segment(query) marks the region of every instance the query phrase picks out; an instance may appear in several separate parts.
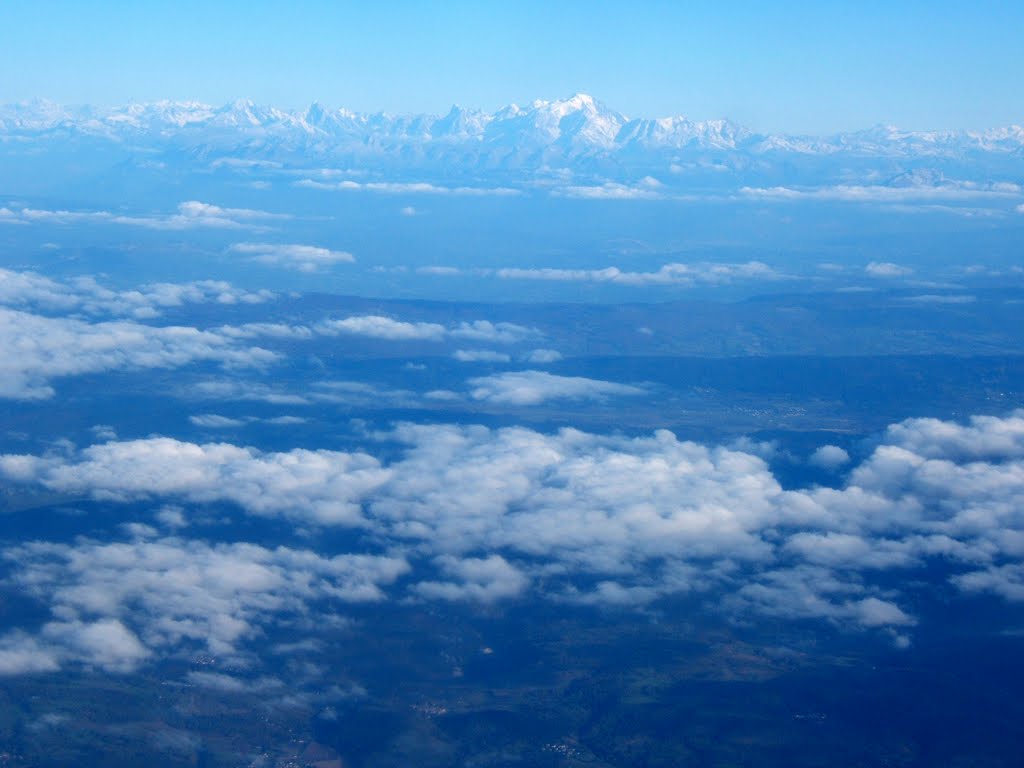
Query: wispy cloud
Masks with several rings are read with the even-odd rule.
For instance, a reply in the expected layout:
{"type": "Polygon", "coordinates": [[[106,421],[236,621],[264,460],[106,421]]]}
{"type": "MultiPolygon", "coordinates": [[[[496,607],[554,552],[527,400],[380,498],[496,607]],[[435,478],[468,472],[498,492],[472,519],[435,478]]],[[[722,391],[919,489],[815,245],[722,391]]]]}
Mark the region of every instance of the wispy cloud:
{"type": "Polygon", "coordinates": [[[781,275],[762,262],[752,261],[744,263],[703,263],[691,264],[673,263],[667,264],[652,272],[640,272],[624,271],[615,266],[596,270],[586,269],[538,268],[501,268],[494,271],[495,276],[504,279],[606,283],[633,286],[662,285],[692,285],[698,283],[726,283],[739,280],[767,280],[782,279],[781,275]]]}
{"type": "Polygon", "coordinates": [[[782,186],[766,187],[742,187],[739,194],[743,197],[765,200],[780,201],[816,200],[862,203],[901,203],[916,202],[1019,198],[1024,192],[1019,185],[1008,183],[982,184],[973,182],[951,181],[943,184],[899,186],[873,185],[842,185],[799,188],[782,186]]]}
{"type": "Polygon", "coordinates": [[[327,182],[310,179],[306,179],[295,182],[295,186],[330,191],[364,191],[385,194],[427,195],[476,196],[515,196],[521,194],[519,190],[506,187],[475,187],[465,186],[447,187],[425,182],[360,182],[349,180],[334,182],[327,182]]]}
{"type": "Polygon", "coordinates": [[[913,269],[909,267],[889,262],[870,262],[865,268],[865,273],[871,277],[884,278],[892,278],[905,277],[913,274],[913,269]]]}
{"type": "Polygon", "coordinates": [[[29,224],[38,223],[57,225],[69,225],[83,223],[107,223],[161,230],[181,230],[197,228],[252,229],[263,229],[267,221],[292,218],[290,215],[251,209],[223,207],[198,201],[187,201],[179,204],[177,213],[148,215],[115,213],[108,211],[81,211],[34,209],[29,207],[15,209],[7,208],[0,209],[0,222],[29,224]]]}
{"type": "Polygon", "coordinates": [[[527,370],[525,371],[505,372],[484,377],[471,378],[468,382],[471,388],[470,395],[474,400],[501,405],[537,405],[550,400],[567,399],[602,399],[612,396],[644,395],[647,391],[639,387],[613,382],[580,377],[559,376],[542,371],[527,370]]]}
{"type": "Polygon", "coordinates": [[[350,252],[338,251],[316,246],[296,244],[246,243],[236,243],[230,247],[228,251],[249,256],[256,261],[269,264],[275,264],[293,268],[306,272],[314,272],[324,267],[340,263],[352,263],[356,259],[350,252]]]}
{"type": "Polygon", "coordinates": [[[557,196],[588,199],[613,200],[646,200],[661,199],[666,196],[664,185],[655,178],[649,176],[634,184],[627,184],[609,181],[599,185],[581,186],[567,186],[555,188],[551,193],[557,196]]]}

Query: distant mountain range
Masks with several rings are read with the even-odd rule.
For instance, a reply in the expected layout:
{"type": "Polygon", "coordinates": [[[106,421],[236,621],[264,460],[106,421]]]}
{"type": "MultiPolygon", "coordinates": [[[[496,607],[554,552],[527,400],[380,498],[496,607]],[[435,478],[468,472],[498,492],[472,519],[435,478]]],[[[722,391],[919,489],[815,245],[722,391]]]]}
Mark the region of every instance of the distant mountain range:
{"type": "Polygon", "coordinates": [[[717,176],[754,184],[857,183],[934,186],[948,179],[1007,183],[1024,177],[1024,128],[1018,125],[983,131],[954,130],[919,132],[882,127],[821,137],[760,134],[727,120],[694,121],[684,117],[629,118],[582,93],[567,99],[508,106],[492,113],[454,107],[445,115],[364,114],[315,104],[295,112],[238,101],[219,107],[193,102],[157,101],[107,109],[61,106],[44,100],[0,107],[0,147],[9,154],[60,147],[83,148],[103,144],[136,157],[163,155],[190,166],[220,162],[236,171],[246,165],[360,168],[389,177],[443,178],[491,176],[516,179],[539,177],[633,181],[654,175],[660,184],[716,186],[717,176]]]}

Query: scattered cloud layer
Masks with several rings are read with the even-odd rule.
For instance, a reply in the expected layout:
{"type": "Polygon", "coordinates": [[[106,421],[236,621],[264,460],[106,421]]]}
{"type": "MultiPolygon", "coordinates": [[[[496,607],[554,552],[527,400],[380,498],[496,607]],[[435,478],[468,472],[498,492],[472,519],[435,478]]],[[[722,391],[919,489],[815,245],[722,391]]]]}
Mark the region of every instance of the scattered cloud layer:
{"type": "Polygon", "coordinates": [[[151,283],[129,290],[117,290],[104,286],[91,276],[84,276],[61,281],[48,278],[33,272],[0,269],[0,305],[23,307],[29,307],[37,311],[99,315],[105,314],[147,319],[155,317],[165,310],[195,303],[215,303],[224,305],[265,303],[276,296],[268,290],[248,291],[237,288],[226,282],[209,280],[183,283],[151,283]]]}
{"type": "Polygon", "coordinates": [[[743,197],[776,201],[818,200],[863,203],[902,203],[936,201],[955,201],[989,199],[1008,199],[1019,198],[1022,193],[1021,186],[1011,183],[982,184],[973,182],[947,180],[939,184],[880,185],[840,185],[819,187],[797,188],[781,186],[769,187],[742,187],[739,194],[743,197]]]}
{"type": "Polygon", "coordinates": [[[232,501],[249,514],[284,517],[299,524],[338,525],[365,532],[372,547],[336,556],[246,544],[219,545],[164,536],[146,525],[133,524],[131,542],[26,543],[4,550],[13,583],[49,606],[52,617],[40,631],[11,630],[0,639],[0,670],[47,670],[80,660],[121,671],[187,643],[233,650],[261,624],[295,613],[311,600],[408,599],[495,602],[538,592],[553,600],[635,607],[677,593],[707,594],[728,613],[828,621],[887,633],[899,645],[917,622],[907,598],[922,582],[924,570],[948,573],[948,588],[1024,601],[1024,410],[1004,417],[976,417],[966,424],[915,418],[891,426],[873,452],[853,467],[838,486],[785,490],[760,456],[741,450],[681,441],[665,430],[645,437],[601,436],[568,429],[549,434],[524,429],[402,424],[380,438],[405,447],[390,463],[366,453],[296,450],[272,454],[226,444],[200,445],[163,438],[105,443],[72,454],[0,456],[0,472],[8,480],[112,501],[147,499],[163,504],[157,520],[185,524],[166,502],[197,504],[232,501]]]}
{"type": "Polygon", "coordinates": [[[113,672],[129,672],[151,658],[201,650],[229,658],[270,623],[297,619],[316,604],[325,622],[338,605],[383,599],[384,588],[407,570],[408,564],[400,557],[381,555],[344,555],[326,558],[309,551],[281,547],[270,549],[250,544],[211,544],[168,537],[114,543],[83,540],[72,545],[36,542],[5,549],[2,556],[15,570],[14,583],[27,594],[49,602],[53,617],[34,635],[16,632],[0,637],[0,674],[52,670],[69,662],[83,662],[113,672]]]}
{"type": "Polygon", "coordinates": [[[519,190],[505,187],[472,187],[468,186],[446,187],[424,182],[360,182],[349,180],[334,182],[327,182],[310,179],[304,179],[296,182],[295,186],[312,189],[332,191],[365,191],[386,194],[421,195],[482,196],[514,196],[522,194],[519,190]]]}
{"type": "Polygon", "coordinates": [[[738,280],[766,280],[781,279],[780,275],[767,265],[761,262],[753,261],[739,264],[713,263],[686,264],[672,263],[664,265],[654,272],[634,272],[620,270],[617,266],[601,269],[517,268],[503,268],[495,270],[494,275],[500,279],[608,283],[631,286],[713,284],[726,283],[738,280]]]}
{"type": "Polygon", "coordinates": [[[297,326],[267,323],[253,323],[236,326],[224,326],[218,331],[240,338],[272,337],[283,338],[311,338],[316,335],[325,336],[350,336],[389,341],[423,341],[440,342],[449,340],[499,344],[515,344],[541,337],[539,331],[517,324],[505,322],[494,323],[486,320],[464,321],[448,326],[433,322],[400,320],[382,315],[356,315],[340,319],[327,319],[310,326],[297,326]]]}
{"type": "Polygon", "coordinates": [[[200,361],[212,361],[227,366],[251,367],[264,365],[276,360],[276,354],[258,347],[241,347],[232,338],[213,332],[178,326],[156,327],[131,321],[112,321],[92,323],[72,318],[53,318],[0,307],[0,397],[19,399],[46,399],[55,393],[49,381],[58,377],[115,370],[150,368],[174,368],[200,361]]]}

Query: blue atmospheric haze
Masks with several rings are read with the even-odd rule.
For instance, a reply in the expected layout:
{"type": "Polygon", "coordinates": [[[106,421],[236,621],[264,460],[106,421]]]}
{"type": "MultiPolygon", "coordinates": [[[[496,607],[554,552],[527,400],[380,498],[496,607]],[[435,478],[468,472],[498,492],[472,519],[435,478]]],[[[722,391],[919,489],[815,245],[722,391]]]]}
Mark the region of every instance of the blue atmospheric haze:
{"type": "Polygon", "coordinates": [[[540,768],[664,766],[1019,765],[1024,673],[1024,94],[1021,3],[279,3],[0,2],[0,765],[15,767],[536,766],[540,768]]]}
{"type": "Polygon", "coordinates": [[[45,96],[63,103],[117,104],[166,98],[221,103],[241,97],[285,107],[307,106],[313,100],[362,111],[443,112],[453,103],[488,109],[583,91],[595,94],[631,116],[687,115],[697,119],[728,117],[762,131],[823,133],[891,123],[907,129],[984,128],[1021,122],[1024,94],[1018,82],[1024,59],[1019,41],[1024,25],[1024,9],[1015,2],[847,2],[618,3],[614,2],[424,3],[300,2],[286,9],[274,2],[111,2],[98,4],[44,0],[32,3],[4,2],[0,9],[0,103],[45,96]]]}

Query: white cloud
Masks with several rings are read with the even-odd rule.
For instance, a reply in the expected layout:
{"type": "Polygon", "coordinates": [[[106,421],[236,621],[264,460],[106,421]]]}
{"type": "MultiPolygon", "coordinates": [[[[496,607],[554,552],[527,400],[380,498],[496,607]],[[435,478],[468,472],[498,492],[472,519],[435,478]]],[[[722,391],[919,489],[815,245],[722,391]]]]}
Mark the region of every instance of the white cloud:
{"type": "Polygon", "coordinates": [[[256,261],[290,267],[306,272],[313,272],[325,267],[340,263],[352,263],[356,258],[350,253],[343,251],[337,251],[311,245],[258,243],[236,243],[230,247],[229,251],[250,256],[256,261]]]}
{"type": "MultiPolygon", "coordinates": [[[[589,603],[646,603],[677,592],[707,591],[724,610],[789,618],[814,618],[891,633],[914,624],[907,596],[920,587],[919,567],[929,564],[964,592],[989,592],[1024,601],[1024,410],[1002,417],[977,417],[964,424],[917,418],[891,426],[870,456],[849,471],[840,486],[784,490],[766,462],[742,445],[730,449],[681,441],[665,430],[643,437],[603,436],[567,429],[547,434],[524,428],[405,424],[365,439],[401,448],[389,462],[364,453],[300,450],[272,453],[225,444],[200,445],[163,438],[108,443],[46,455],[0,455],[0,473],[10,482],[34,483],[53,491],[113,500],[151,499],[182,504],[233,502],[250,514],[290,518],[298,525],[341,525],[364,531],[375,546],[394,553],[387,566],[347,559],[345,599],[383,599],[392,589],[422,599],[494,601],[538,592],[552,599],[589,603]],[[365,576],[379,566],[389,578],[365,576]],[[409,581],[390,587],[409,568],[409,581]]],[[[0,670],[24,664],[33,642],[55,663],[95,656],[77,637],[87,625],[118,620],[150,654],[191,641],[234,648],[262,622],[298,607],[287,601],[297,594],[325,595],[326,588],[299,571],[327,568],[325,558],[309,553],[161,539],[155,530],[134,526],[132,543],[31,544],[6,549],[14,582],[51,606],[56,635],[9,634],[0,641],[0,670]],[[159,624],[124,606],[140,606],[145,616],[187,614],[159,624]],[[209,625],[220,615],[237,618],[224,628],[209,625]]],[[[93,662],[114,669],[143,662],[128,636],[120,636],[121,652],[93,662]]],[[[168,529],[185,524],[184,514],[156,518],[168,529]]]]}
{"type": "Polygon", "coordinates": [[[525,590],[529,580],[516,568],[499,555],[491,555],[485,558],[467,558],[461,559],[446,555],[437,559],[438,565],[449,581],[426,581],[413,585],[412,590],[424,598],[488,603],[517,596],[525,590]]]}
{"type": "Polygon", "coordinates": [[[989,592],[1015,602],[1024,601],[1024,566],[1018,563],[1014,563],[970,572],[953,577],[954,583],[960,588],[968,592],[989,592]]]}
{"type": "Polygon", "coordinates": [[[285,683],[278,678],[265,676],[254,679],[245,679],[221,673],[205,671],[191,670],[187,676],[188,682],[199,687],[229,693],[243,693],[264,694],[277,692],[285,688],[285,683]]]}
{"type": "Polygon", "coordinates": [[[910,419],[890,426],[886,431],[885,443],[901,447],[926,458],[960,461],[1006,458],[1024,458],[1024,411],[1018,410],[1004,417],[982,416],[972,416],[966,425],[932,418],[910,419]]]}
{"type": "Polygon", "coordinates": [[[471,350],[464,350],[460,349],[453,352],[453,357],[460,362],[479,362],[508,363],[511,359],[510,355],[492,350],[479,349],[471,350]]]}
{"type": "Polygon", "coordinates": [[[189,420],[193,425],[206,428],[220,429],[221,428],[233,428],[242,426],[246,423],[244,420],[231,418],[216,414],[200,414],[190,416],[189,420]]]}
{"type": "Polygon", "coordinates": [[[363,336],[371,338],[391,340],[424,340],[437,341],[444,338],[446,331],[445,327],[436,323],[416,322],[414,323],[399,321],[383,316],[370,315],[349,317],[341,320],[325,320],[317,326],[318,333],[329,335],[345,334],[363,336]]]}
{"type": "Polygon", "coordinates": [[[889,262],[871,262],[865,267],[865,271],[870,277],[890,278],[907,276],[913,273],[913,269],[908,267],[889,262]]]}
{"type": "Polygon", "coordinates": [[[17,272],[0,268],[0,305],[31,307],[38,310],[131,316],[137,318],[154,318],[163,310],[195,303],[213,303],[225,305],[264,303],[274,298],[274,293],[265,290],[254,292],[238,289],[224,281],[197,281],[186,283],[152,283],[128,290],[116,290],[105,287],[91,277],[85,276],[63,281],[57,281],[32,272],[17,272]]]}
{"type": "Polygon", "coordinates": [[[110,425],[93,425],[90,430],[97,439],[108,441],[106,440],[114,440],[118,437],[116,431],[110,425]]]}
{"type": "Polygon", "coordinates": [[[484,319],[468,322],[463,321],[447,330],[449,336],[456,339],[494,343],[518,343],[538,335],[536,330],[519,325],[505,322],[493,323],[484,319]]]}
{"type": "Polygon", "coordinates": [[[526,362],[534,364],[543,364],[557,362],[563,359],[562,354],[555,350],[539,348],[533,350],[524,358],[526,362]]]}
{"type": "Polygon", "coordinates": [[[527,370],[503,373],[469,379],[470,393],[473,399],[495,404],[510,405],[536,405],[552,399],[601,399],[611,396],[636,395],[644,394],[645,390],[635,386],[588,378],[559,376],[541,371],[527,370]]]}
{"type": "Polygon", "coordinates": [[[222,400],[234,400],[264,402],[276,405],[303,406],[311,404],[313,400],[308,396],[288,392],[259,382],[222,379],[201,381],[190,386],[187,391],[180,393],[184,396],[201,399],[222,400]]]}
{"type": "Polygon", "coordinates": [[[546,268],[499,268],[494,273],[497,278],[504,279],[605,283],[633,286],[664,285],[691,285],[701,283],[716,284],[755,279],[764,280],[780,279],[780,275],[764,263],[752,261],[738,264],[720,263],[704,263],[690,264],[672,263],[664,265],[654,272],[635,272],[623,271],[615,266],[597,270],[546,268]]]}
{"type": "Polygon", "coordinates": [[[19,631],[12,631],[0,637],[0,677],[5,676],[58,671],[60,665],[56,654],[41,645],[37,639],[19,631]]]}
{"type": "Polygon", "coordinates": [[[69,466],[56,457],[30,458],[0,455],[0,472],[15,477],[32,468],[45,486],[70,492],[91,493],[99,498],[123,500],[169,496],[195,502],[232,501],[256,515],[283,515],[328,524],[359,525],[362,518],[361,499],[388,479],[390,472],[368,454],[300,450],[283,453],[267,453],[223,443],[193,444],[164,437],[93,445],[82,452],[80,462],[69,466]]]}
{"type": "Polygon", "coordinates": [[[263,421],[268,424],[284,426],[292,426],[306,423],[310,420],[308,418],[290,415],[281,416],[265,419],[263,421]]]}
{"type": "Polygon", "coordinates": [[[448,339],[493,343],[519,343],[539,335],[536,330],[508,322],[493,323],[485,320],[463,321],[448,327],[434,322],[409,322],[378,315],[367,315],[321,321],[313,330],[323,335],[353,335],[379,339],[403,341],[441,341],[448,339]]]}
{"type": "Polygon", "coordinates": [[[89,622],[75,621],[52,622],[44,625],[41,634],[45,643],[61,648],[61,655],[69,659],[99,666],[109,672],[125,673],[133,671],[150,655],[149,650],[140,642],[139,638],[118,619],[107,618],[89,622]]]}
{"type": "Polygon", "coordinates": [[[557,196],[588,199],[615,200],[651,200],[664,198],[663,186],[658,180],[648,176],[636,184],[626,184],[608,181],[600,185],[582,186],[569,186],[557,188],[553,193],[557,196]]]}
{"type": "Polygon", "coordinates": [[[15,210],[5,208],[0,211],[0,221],[23,223],[41,223],[53,225],[69,225],[79,223],[108,223],[160,230],[180,230],[197,228],[264,229],[263,221],[292,218],[285,214],[279,214],[258,210],[223,207],[198,201],[186,201],[178,205],[177,213],[169,214],[138,215],[120,214],[107,211],[77,211],[22,208],[15,210]]]}
{"type": "Polygon", "coordinates": [[[348,180],[337,182],[323,182],[310,179],[305,179],[294,183],[299,187],[331,191],[366,191],[385,194],[415,194],[465,196],[515,196],[521,194],[519,190],[505,187],[446,187],[424,182],[359,182],[348,180]]]}
{"type": "Polygon", "coordinates": [[[281,547],[270,549],[250,544],[211,544],[174,538],[156,540],[112,543],[81,540],[71,544],[30,543],[7,549],[3,555],[15,568],[14,581],[25,593],[47,602],[54,617],[35,637],[15,632],[0,637],[0,672],[45,671],[68,662],[92,664],[113,672],[129,672],[152,657],[168,656],[184,650],[202,649],[222,657],[236,654],[248,640],[261,632],[263,625],[305,613],[312,602],[344,603],[380,600],[383,586],[391,583],[409,568],[401,557],[366,555],[321,556],[309,551],[281,547]]]}
{"type": "Polygon", "coordinates": [[[959,181],[949,181],[941,184],[900,186],[866,185],[841,185],[821,187],[795,188],[780,186],[766,188],[744,187],[739,191],[742,197],[774,201],[821,200],[860,203],[901,203],[921,201],[946,201],[1011,198],[1020,196],[1020,189],[1015,185],[992,184],[988,185],[959,181]]]}
{"type": "Polygon", "coordinates": [[[906,297],[904,301],[917,304],[948,304],[952,305],[963,304],[970,304],[976,302],[976,296],[965,294],[924,294],[906,297]]]}
{"type": "Polygon", "coordinates": [[[830,470],[836,469],[850,461],[849,453],[839,446],[831,445],[825,445],[816,449],[809,459],[809,463],[815,466],[830,470]]]}
{"type": "Polygon", "coordinates": [[[114,370],[148,368],[175,368],[199,361],[215,361],[227,366],[261,366],[276,360],[274,353],[255,347],[241,348],[231,339],[219,334],[188,327],[156,327],[125,321],[106,322],[91,324],[77,319],[44,317],[20,311],[0,308],[0,397],[19,399],[46,399],[54,394],[49,380],[57,377],[114,370]]]}
{"type": "Polygon", "coordinates": [[[256,322],[233,326],[227,325],[216,328],[216,332],[222,335],[239,339],[248,339],[262,337],[276,339],[311,339],[315,335],[313,329],[305,326],[298,326],[281,323],[256,322]]]}

